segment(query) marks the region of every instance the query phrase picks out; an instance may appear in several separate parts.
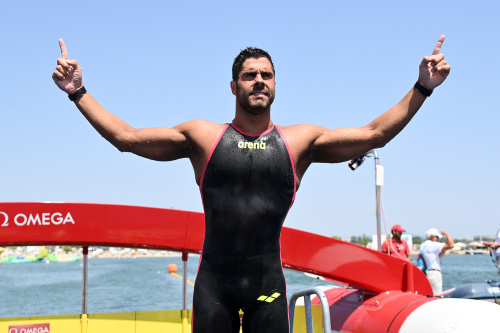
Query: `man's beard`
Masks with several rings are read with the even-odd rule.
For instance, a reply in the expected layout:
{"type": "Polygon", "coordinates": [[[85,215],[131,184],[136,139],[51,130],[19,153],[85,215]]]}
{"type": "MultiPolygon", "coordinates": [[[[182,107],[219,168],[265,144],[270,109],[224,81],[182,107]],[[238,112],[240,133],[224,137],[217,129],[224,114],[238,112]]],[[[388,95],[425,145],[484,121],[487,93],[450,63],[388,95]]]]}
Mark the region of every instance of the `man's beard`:
{"type": "Polygon", "coordinates": [[[275,94],[270,91],[266,91],[267,101],[259,100],[252,102],[250,99],[250,93],[244,92],[238,84],[236,86],[237,96],[237,100],[240,105],[248,112],[253,114],[257,114],[261,113],[266,110],[270,107],[274,100],[275,94]]]}

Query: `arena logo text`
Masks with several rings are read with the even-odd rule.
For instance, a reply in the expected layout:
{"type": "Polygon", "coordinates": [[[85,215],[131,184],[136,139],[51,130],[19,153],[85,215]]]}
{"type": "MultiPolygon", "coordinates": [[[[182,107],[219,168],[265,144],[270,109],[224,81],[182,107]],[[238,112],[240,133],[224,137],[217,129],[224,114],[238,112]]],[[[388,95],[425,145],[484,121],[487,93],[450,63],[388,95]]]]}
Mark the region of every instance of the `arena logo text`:
{"type": "Polygon", "coordinates": [[[266,142],[255,142],[239,141],[238,144],[238,148],[243,149],[260,149],[265,150],[266,148],[266,142]]]}

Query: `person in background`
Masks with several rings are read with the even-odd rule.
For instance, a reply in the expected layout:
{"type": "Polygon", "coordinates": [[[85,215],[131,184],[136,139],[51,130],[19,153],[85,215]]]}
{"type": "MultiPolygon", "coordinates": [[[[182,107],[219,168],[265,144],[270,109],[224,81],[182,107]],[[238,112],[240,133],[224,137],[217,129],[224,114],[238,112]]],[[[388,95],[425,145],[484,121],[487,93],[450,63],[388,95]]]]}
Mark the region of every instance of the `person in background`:
{"type": "Polygon", "coordinates": [[[386,240],[383,244],[382,248],[382,252],[386,253],[394,257],[411,262],[412,258],[408,244],[406,241],[401,239],[402,233],[406,231],[401,225],[397,224],[392,227],[391,232],[392,234],[392,238],[386,240]]]}
{"type": "Polygon", "coordinates": [[[440,232],[435,228],[430,228],[425,234],[427,240],[420,245],[420,252],[427,266],[427,277],[431,285],[434,295],[442,294],[442,268],[440,258],[444,256],[446,250],[454,248],[454,242],[448,232],[444,230],[440,232]],[[446,236],[447,243],[437,241],[443,237],[443,235],[446,236]]]}
{"type": "Polygon", "coordinates": [[[495,242],[491,243],[483,242],[484,245],[491,248],[492,252],[493,253],[495,257],[495,261],[498,269],[498,273],[500,276],[500,229],[499,229],[496,234],[496,237],[495,242]]]}

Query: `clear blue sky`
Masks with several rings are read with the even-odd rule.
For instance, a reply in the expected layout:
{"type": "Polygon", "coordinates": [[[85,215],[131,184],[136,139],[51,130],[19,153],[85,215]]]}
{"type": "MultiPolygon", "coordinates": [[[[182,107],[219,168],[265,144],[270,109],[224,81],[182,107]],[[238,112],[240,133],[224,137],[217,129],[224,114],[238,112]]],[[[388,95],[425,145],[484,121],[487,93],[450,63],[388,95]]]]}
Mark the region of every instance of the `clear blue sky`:
{"type": "MultiPolygon", "coordinates": [[[[448,81],[438,88],[403,132],[378,152],[385,171],[385,184],[382,189],[386,226],[401,223],[411,234],[422,235],[430,227],[448,230],[454,238],[493,234],[500,226],[500,160],[498,151],[500,114],[499,106],[500,3],[496,1],[411,2],[407,1],[279,1],[257,2],[231,1],[146,1],[136,2],[110,1],[87,1],[80,3],[45,1],[9,1],[0,5],[0,202],[23,201],[53,201],[109,203],[161,207],[202,211],[200,195],[188,160],[161,163],[119,152],[97,134],[63,93],[52,83],[51,74],[60,55],[58,39],[64,38],[71,58],[76,58],[82,66],[85,86],[103,106],[135,127],[170,126],[192,119],[206,119],[220,123],[230,122],[234,115],[234,98],[230,90],[232,60],[245,46],[257,46],[271,53],[276,68],[277,96],[272,108],[273,122],[282,125],[309,123],[332,128],[364,125],[398,102],[415,83],[421,58],[431,53],[439,35],[447,35],[442,51],[452,68],[448,81]]],[[[351,171],[346,163],[311,165],[284,225],[329,236],[371,235],[376,233],[374,167],[373,159],[368,159],[356,172],[351,171]]]]}

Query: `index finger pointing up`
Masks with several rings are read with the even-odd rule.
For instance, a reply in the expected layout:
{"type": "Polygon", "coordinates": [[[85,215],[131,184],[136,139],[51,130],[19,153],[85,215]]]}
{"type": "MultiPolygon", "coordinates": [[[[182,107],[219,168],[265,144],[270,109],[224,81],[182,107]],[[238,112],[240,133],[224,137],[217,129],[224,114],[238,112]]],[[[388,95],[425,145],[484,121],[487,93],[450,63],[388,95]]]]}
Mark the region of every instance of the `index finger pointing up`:
{"type": "Polygon", "coordinates": [[[62,39],[59,39],[59,43],[62,57],[64,59],[69,59],[68,53],[64,42],[62,39]]]}
{"type": "Polygon", "coordinates": [[[439,54],[443,43],[445,39],[445,35],[441,35],[437,42],[435,47],[434,48],[432,55],[436,55],[439,54]]]}

